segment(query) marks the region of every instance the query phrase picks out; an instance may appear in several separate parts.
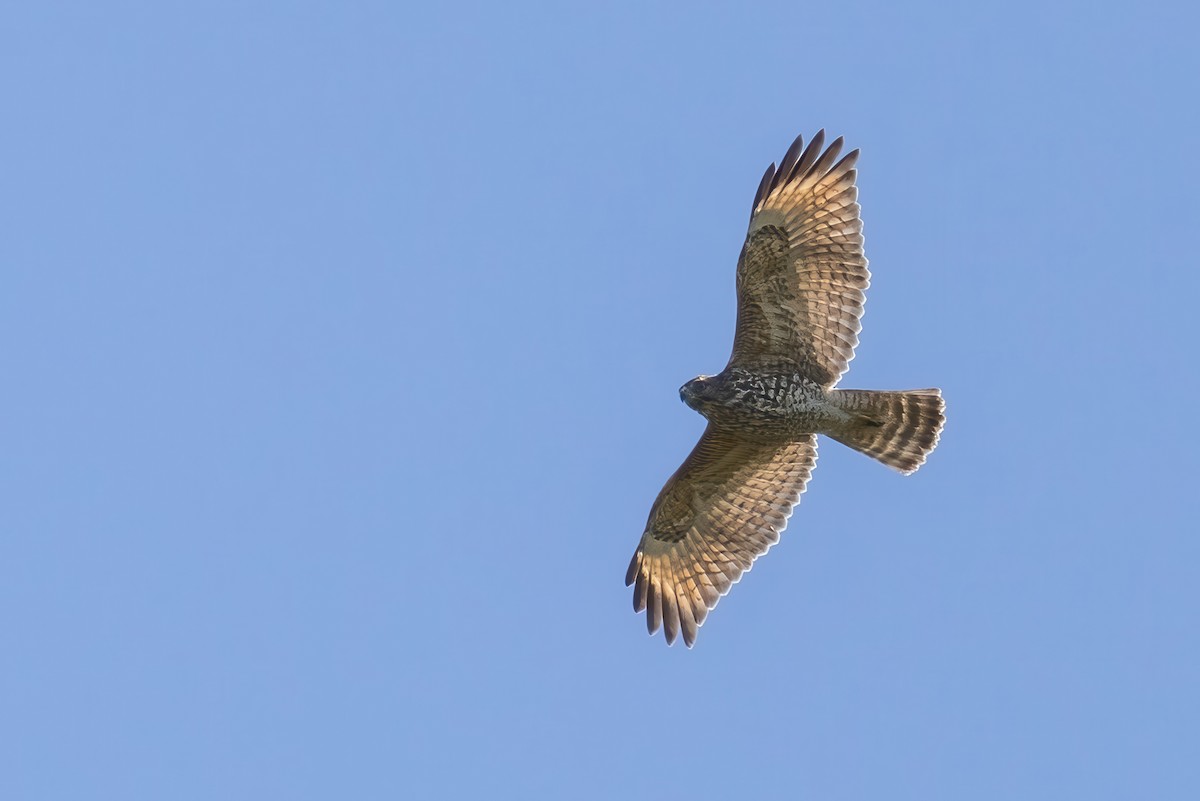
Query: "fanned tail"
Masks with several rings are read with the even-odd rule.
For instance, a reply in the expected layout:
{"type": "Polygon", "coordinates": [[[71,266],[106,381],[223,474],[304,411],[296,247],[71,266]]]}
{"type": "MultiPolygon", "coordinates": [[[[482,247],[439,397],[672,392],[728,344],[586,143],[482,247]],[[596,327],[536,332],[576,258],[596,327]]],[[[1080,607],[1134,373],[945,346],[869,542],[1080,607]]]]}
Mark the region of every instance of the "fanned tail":
{"type": "Polygon", "coordinates": [[[917,470],[936,446],[945,420],[945,405],[938,388],[905,391],[835,390],[831,393],[834,404],[853,415],[853,421],[837,431],[824,432],[838,441],[875,459],[904,474],[911,474],[917,470]]]}

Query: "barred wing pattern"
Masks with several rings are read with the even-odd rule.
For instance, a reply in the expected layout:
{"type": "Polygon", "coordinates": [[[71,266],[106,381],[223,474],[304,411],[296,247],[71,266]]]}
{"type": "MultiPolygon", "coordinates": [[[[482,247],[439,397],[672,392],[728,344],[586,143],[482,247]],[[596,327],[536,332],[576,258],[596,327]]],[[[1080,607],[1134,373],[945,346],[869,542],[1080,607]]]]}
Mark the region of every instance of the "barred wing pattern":
{"type": "Polygon", "coordinates": [[[669,645],[681,632],[686,646],[691,647],[707,614],[757,558],[777,542],[808,481],[816,461],[816,435],[808,435],[799,441],[774,445],[749,443],[710,424],[691,454],[664,487],[651,510],[644,535],[629,567],[625,584],[634,586],[634,611],[646,610],[647,628],[652,635],[662,626],[669,645]]]}
{"type": "Polygon", "coordinates": [[[738,311],[734,346],[729,365],[753,368],[790,368],[826,387],[833,387],[845,372],[857,346],[869,273],[863,250],[862,226],[855,182],[857,149],[836,162],[844,141],[840,137],[821,153],[825,133],[821,130],[803,150],[802,138],[797,138],[776,170],[773,163],[763,178],[755,198],[747,239],[740,256],[737,273],[738,311]]]}

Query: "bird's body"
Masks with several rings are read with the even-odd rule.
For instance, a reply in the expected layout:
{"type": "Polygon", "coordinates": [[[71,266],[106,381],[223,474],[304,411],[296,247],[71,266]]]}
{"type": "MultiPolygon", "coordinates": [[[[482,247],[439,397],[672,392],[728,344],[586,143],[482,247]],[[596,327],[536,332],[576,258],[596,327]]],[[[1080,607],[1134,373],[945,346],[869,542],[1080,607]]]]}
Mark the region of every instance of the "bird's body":
{"type": "Polygon", "coordinates": [[[732,357],[721,374],[696,378],[679,389],[682,400],[709,420],[703,437],[657,497],[625,580],[634,587],[634,610],[646,612],[649,632],[663,628],[669,644],[681,633],[690,647],[707,614],[756,559],[777,541],[816,464],[816,434],[825,434],[906,474],[916,471],[935,446],[945,418],[939,389],[887,392],[835,389],[854,354],[869,275],[863,249],[854,167],[857,150],[838,161],[841,138],[822,153],[824,135],[821,131],[806,148],[798,137],[776,170],[773,163],[761,181],[737,271],[738,313],[732,357]]]}
{"type": "Polygon", "coordinates": [[[716,425],[738,431],[741,437],[747,440],[765,444],[790,442],[806,434],[826,433],[849,422],[852,416],[832,401],[828,392],[815,382],[796,372],[770,371],[759,372],[738,368],[728,368],[716,376],[697,378],[680,388],[684,402],[716,425]]]}

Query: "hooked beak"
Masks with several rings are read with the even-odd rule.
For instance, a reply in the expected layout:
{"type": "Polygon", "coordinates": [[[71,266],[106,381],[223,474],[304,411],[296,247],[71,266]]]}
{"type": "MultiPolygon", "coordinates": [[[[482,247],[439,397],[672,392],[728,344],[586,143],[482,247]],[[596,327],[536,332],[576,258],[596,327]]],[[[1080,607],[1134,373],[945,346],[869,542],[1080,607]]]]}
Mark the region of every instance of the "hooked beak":
{"type": "Polygon", "coordinates": [[[703,376],[692,379],[681,386],[679,391],[681,400],[687,405],[692,408],[696,408],[696,404],[700,397],[700,392],[702,388],[703,376]]]}

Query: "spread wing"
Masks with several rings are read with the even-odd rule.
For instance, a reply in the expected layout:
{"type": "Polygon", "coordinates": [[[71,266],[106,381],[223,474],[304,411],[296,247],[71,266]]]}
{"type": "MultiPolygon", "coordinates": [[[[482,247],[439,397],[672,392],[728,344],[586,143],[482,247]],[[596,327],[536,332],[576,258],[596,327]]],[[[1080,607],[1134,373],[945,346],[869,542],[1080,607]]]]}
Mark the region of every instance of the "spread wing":
{"type": "Polygon", "coordinates": [[[643,537],[629,567],[625,583],[634,585],[634,611],[647,610],[647,628],[652,635],[662,626],[669,645],[681,631],[685,642],[690,648],[707,614],[757,558],[777,542],[809,478],[816,461],[816,435],[808,435],[798,442],[776,445],[752,444],[710,424],[691,454],[664,487],[651,510],[643,537]]]}
{"type": "Polygon", "coordinates": [[[756,196],[747,237],[737,266],[738,314],[731,366],[774,369],[792,369],[826,387],[832,387],[845,372],[857,346],[869,273],[863,250],[862,226],[855,184],[857,149],[837,162],[843,141],[840,137],[822,153],[823,130],[802,150],[802,138],[797,138],[776,170],[774,163],[765,173],[756,196]]]}

